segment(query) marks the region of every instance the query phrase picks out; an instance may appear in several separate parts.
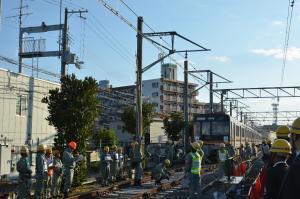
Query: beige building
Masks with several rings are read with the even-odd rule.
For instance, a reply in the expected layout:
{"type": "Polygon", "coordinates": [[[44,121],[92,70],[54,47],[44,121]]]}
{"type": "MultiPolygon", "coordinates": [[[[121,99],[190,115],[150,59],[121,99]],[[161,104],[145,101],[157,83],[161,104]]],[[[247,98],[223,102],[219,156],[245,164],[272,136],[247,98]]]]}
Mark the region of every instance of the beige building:
{"type": "Polygon", "coordinates": [[[42,103],[41,101],[43,97],[47,96],[50,89],[59,88],[61,84],[30,77],[23,74],[15,73],[4,69],[0,69],[0,136],[0,144],[6,143],[7,144],[18,147],[25,144],[32,145],[32,147],[36,147],[37,142],[45,144],[53,144],[54,135],[56,131],[54,127],[49,125],[47,120],[45,119],[48,115],[47,104],[42,103]]]}

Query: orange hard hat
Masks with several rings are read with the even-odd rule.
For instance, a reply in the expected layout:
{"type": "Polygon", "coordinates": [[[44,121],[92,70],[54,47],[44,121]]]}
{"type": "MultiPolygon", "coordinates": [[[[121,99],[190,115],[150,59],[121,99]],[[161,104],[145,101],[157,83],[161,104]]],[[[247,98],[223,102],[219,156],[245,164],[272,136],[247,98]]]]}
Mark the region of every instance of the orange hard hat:
{"type": "Polygon", "coordinates": [[[73,150],[76,150],[77,146],[77,143],[73,141],[69,142],[68,146],[73,150]]]}

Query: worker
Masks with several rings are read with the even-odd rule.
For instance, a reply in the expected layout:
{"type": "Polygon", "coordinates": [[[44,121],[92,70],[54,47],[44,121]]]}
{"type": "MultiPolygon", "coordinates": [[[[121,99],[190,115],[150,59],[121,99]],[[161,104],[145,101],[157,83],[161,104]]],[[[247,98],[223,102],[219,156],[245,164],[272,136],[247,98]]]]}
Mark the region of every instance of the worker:
{"type": "Polygon", "coordinates": [[[257,149],[255,143],[252,143],[252,150],[251,148],[252,152],[252,156],[255,157],[256,157],[257,153],[257,149]]]}
{"type": "Polygon", "coordinates": [[[288,141],[289,143],[289,137],[290,131],[288,126],[284,125],[280,126],[276,129],[276,138],[279,139],[284,139],[288,141]]]}
{"type": "Polygon", "coordinates": [[[175,153],[174,149],[174,145],[171,141],[167,141],[166,152],[166,156],[167,156],[166,158],[170,161],[170,165],[172,165],[174,160],[174,153],[175,153]]]}
{"type": "Polygon", "coordinates": [[[226,144],[226,148],[228,152],[229,156],[230,157],[234,157],[236,154],[235,149],[233,145],[231,143],[227,142],[226,144]]]}
{"type": "Polygon", "coordinates": [[[53,167],[52,169],[53,161],[52,148],[50,147],[49,146],[46,150],[45,159],[46,157],[47,169],[47,173],[45,187],[44,192],[45,192],[44,194],[46,198],[50,198],[51,190],[51,186],[53,175],[53,167]]]}
{"type": "Polygon", "coordinates": [[[44,145],[39,145],[37,149],[36,162],[36,190],[35,188],[34,198],[37,199],[43,198],[45,197],[44,194],[45,183],[47,178],[47,163],[45,158],[46,146],[44,145]]]}
{"type": "Polygon", "coordinates": [[[165,159],[164,162],[159,164],[155,166],[152,172],[152,177],[155,181],[155,185],[160,185],[162,180],[165,179],[169,180],[170,173],[167,170],[167,169],[170,165],[170,161],[169,159],[165,159]]]}
{"type": "Polygon", "coordinates": [[[109,152],[110,150],[108,146],[105,146],[103,149],[103,153],[101,153],[100,162],[101,160],[101,172],[102,182],[102,186],[108,186],[109,182],[109,179],[111,175],[111,168],[112,158],[110,153],[109,152]]]}
{"type": "Polygon", "coordinates": [[[191,152],[186,155],[185,162],[185,178],[188,178],[190,182],[189,191],[189,198],[200,198],[201,196],[201,166],[202,158],[197,151],[198,151],[200,147],[199,143],[195,142],[194,141],[191,145],[191,152]]]}
{"type": "Polygon", "coordinates": [[[118,171],[117,178],[119,179],[123,179],[124,177],[124,170],[125,156],[124,158],[122,147],[119,147],[117,150],[117,152],[119,159],[118,171]]]}
{"type": "Polygon", "coordinates": [[[63,171],[63,166],[62,162],[60,158],[60,152],[58,150],[54,150],[53,153],[54,156],[53,161],[53,167],[52,165],[53,171],[53,175],[51,187],[51,194],[52,198],[59,197],[60,193],[60,189],[62,181],[63,171]]]}
{"type": "Polygon", "coordinates": [[[277,139],[272,145],[270,150],[273,166],[267,169],[266,188],[266,194],[264,198],[265,199],[276,199],[278,198],[282,183],[284,179],[288,172],[289,167],[286,162],[288,157],[291,153],[291,146],[289,142],[284,139],[277,139]]]}
{"type": "Polygon", "coordinates": [[[247,142],[246,141],[245,146],[246,144],[244,152],[245,156],[245,160],[249,160],[251,158],[252,150],[249,144],[249,142],[247,142]]]}
{"type": "Polygon", "coordinates": [[[111,147],[111,151],[110,153],[112,160],[111,164],[110,165],[110,172],[111,170],[110,174],[111,174],[110,178],[113,183],[116,179],[118,170],[119,158],[117,151],[117,147],[118,146],[114,145],[111,147]]]}
{"type": "Polygon", "coordinates": [[[63,189],[64,197],[67,198],[69,194],[72,184],[74,175],[74,169],[76,165],[76,162],[80,160],[80,157],[74,157],[73,153],[76,149],[77,147],[77,143],[73,141],[70,141],[68,144],[68,148],[65,149],[62,156],[62,159],[64,171],[64,184],[63,189]]]}
{"type": "Polygon", "coordinates": [[[20,151],[21,157],[19,161],[17,163],[17,171],[19,172],[19,176],[18,183],[19,183],[18,188],[17,199],[26,199],[30,198],[31,180],[32,175],[32,171],[30,167],[29,162],[27,158],[29,153],[28,149],[26,146],[22,146],[20,151]]]}
{"type": "Polygon", "coordinates": [[[227,159],[228,161],[229,156],[228,152],[225,147],[225,145],[226,144],[222,143],[220,144],[220,148],[218,152],[219,169],[219,177],[220,179],[224,177],[226,169],[226,165],[225,163],[227,159]]]}
{"type": "Polygon", "coordinates": [[[140,150],[140,146],[137,141],[132,144],[133,153],[132,154],[131,160],[132,158],[132,165],[135,171],[134,178],[134,185],[137,186],[142,186],[141,181],[143,173],[142,162],[142,155],[140,150]]]}
{"type": "Polygon", "coordinates": [[[279,197],[281,199],[287,199],[298,198],[300,189],[300,169],[299,171],[300,165],[300,155],[299,157],[300,151],[300,117],[298,117],[293,123],[291,129],[290,128],[291,138],[292,144],[296,154],[296,156],[293,162],[290,167],[289,171],[284,181],[283,182],[283,186],[280,192],[279,197]]]}
{"type": "Polygon", "coordinates": [[[155,165],[159,164],[161,160],[161,144],[157,144],[155,148],[154,153],[152,155],[152,159],[155,165]]]}
{"type": "Polygon", "coordinates": [[[263,139],[262,144],[260,148],[261,151],[263,156],[262,157],[263,162],[264,160],[265,165],[267,165],[269,158],[270,153],[269,150],[270,149],[265,140],[264,141],[263,139]]]}
{"type": "Polygon", "coordinates": [[[269,139],[267,141],[267,145],[269,146],[269,150],[270,149],[272,145],[272,141],[269,139]]]}
{"type": "Polygon", "coordinates": [[[241,143],[240,146],[239,151],[239,155],[242,160],[245,160],[245,151],[243,143],[241,143]]]}

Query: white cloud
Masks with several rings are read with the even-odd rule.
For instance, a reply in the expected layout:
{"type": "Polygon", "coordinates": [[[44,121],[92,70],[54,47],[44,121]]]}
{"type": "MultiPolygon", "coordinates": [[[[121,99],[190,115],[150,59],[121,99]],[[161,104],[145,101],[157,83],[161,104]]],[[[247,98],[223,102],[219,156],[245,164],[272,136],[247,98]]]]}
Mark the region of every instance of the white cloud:
{"type": "Polygon", "coordinates": [[[282,26],[284,24],[283,21],[277,20],[273,20],[275,21],[272,21],[271,25],[272,23],[272,26],[282,26]]]}
{"type": "MultiPolygon", "coordinates": [[[[275,49],[252,49],[251,52],[259,55],[266,56],[270,56],[277,59],[282,59],[284,55],[283,50],[284,49],[275,48],[277,49],[273,48],[275,49]]],[[[289,49],[288,47],[286,58],[289,61],[293,61],[299,59],[300,59],[300,48],[294,47],[290,47],[289,49]]]]}
{"type": "Polygon", "coordinates": [[[228,57],[224,56],[214,56],[216,57],[211,57],[208,59],[213,60],[224,63],[229,61],[230,59],[228,57]]]}

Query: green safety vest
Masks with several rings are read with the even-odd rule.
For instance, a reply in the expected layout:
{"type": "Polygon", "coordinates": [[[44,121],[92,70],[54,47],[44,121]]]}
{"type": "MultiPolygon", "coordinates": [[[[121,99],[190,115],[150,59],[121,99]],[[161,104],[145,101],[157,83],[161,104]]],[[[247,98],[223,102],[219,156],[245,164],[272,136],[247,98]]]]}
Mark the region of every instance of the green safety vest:
{"type": "Polygon", "coordinates": [[[201,171],[201,164],[202,158],[197,152],[195,153],[191,153],[192,157],[192,162],[191,173],[194,174],[200,175],[201,171]]]}

